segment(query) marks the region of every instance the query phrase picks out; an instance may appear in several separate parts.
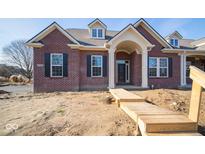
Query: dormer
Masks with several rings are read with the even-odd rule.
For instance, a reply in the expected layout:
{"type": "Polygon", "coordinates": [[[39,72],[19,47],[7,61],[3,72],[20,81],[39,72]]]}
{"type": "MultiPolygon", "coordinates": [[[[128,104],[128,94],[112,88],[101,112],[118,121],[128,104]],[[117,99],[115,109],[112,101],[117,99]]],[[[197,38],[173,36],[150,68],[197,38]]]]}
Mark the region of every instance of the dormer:
{"type": "Polygon", "coordinates": [[[105,39],[106,32],[107,26],[101,21],[97,18],[98,19],[96,19],[92,22],[89,24],[88,25],[90,36],[91,38],[96,39],[105,39]]]}
{"type": "Polygon", "coordinates": [[[174,47],[175,47],[179,48],[180,46],[180,40],[184,37],[177,31],[173,32],[173,33],[169,35],[165,38],[167,41],[168,42],[174,47]]]}

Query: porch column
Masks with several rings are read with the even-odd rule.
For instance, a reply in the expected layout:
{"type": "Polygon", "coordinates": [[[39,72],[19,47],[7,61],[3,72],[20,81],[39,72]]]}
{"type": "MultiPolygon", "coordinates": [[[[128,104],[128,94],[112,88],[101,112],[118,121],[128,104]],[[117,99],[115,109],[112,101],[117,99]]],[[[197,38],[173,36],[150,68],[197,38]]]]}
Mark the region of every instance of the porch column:
{"type": "Polygon", "coordinates": [[[142,87],[144,88],[148,88],[148,51],[146,50],[145,49],[142,53],[142,87]]]}
{"type": "Polygon", "coordinates": [[[115,49],[114,48],[110,48],[108,52],[109,54],[109,88],[115,88],[115,49]]]}
{"type": "Polygon", "coordinates": [[[185,86],[187,84],[186,81],[186,55],[184,54],[183,53],[180,57],[181,65],[180,63],[180,68],[181,72],[180,70],[181,73],[180,74],[181,86],[185,86]]]}

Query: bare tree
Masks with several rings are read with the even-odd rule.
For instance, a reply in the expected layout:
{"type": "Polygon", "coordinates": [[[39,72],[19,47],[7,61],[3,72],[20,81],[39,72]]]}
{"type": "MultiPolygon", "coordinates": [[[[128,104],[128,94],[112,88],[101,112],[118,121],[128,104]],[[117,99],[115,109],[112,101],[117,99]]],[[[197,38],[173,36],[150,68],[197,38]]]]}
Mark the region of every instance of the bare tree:
{"type": "Polygon", "coordinates": [[[15,65],[21,68],[22,69],[21,73],[29,79],[33,78],[32,77],[33,62],[32,53],[32,49],[27,46],[24,40],[17,40],[12,42],[11,41],[10,45],[4,47],[3,49],[3,53],[7,56],[8,60],[8,63],[15,65]]]}

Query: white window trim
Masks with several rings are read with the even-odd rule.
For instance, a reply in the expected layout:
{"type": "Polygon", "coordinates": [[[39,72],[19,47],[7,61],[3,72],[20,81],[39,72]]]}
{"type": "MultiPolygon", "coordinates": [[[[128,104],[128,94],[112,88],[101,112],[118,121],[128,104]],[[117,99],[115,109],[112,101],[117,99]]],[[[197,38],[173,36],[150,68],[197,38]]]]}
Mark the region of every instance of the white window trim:
{"type": "Polygon", "coordinates": [[[101,55],[91,55],[91,77],[103,77],[103,56],[101,55]],[[93,61],[93,57],[100,57],[101,59],[101,63],[102,61],[101,66],[93,66],[93,62],[92,64],[93,61]],[[101,67],[101,75],[99,76],[94,76],[93,73],[93,67],[101,67]]]}
{"type": "Polygon", "coordinates": [[[50,56],[50,76],[53,77],[63,77],[63,64],[61,65],[53,65],[52,62],[52,56],[55,55],[62,55],[63,58],[63,54],[61,53],[51,53],[50,56]],[[62,66],[62,75],[60,76],[55,76],[51,75],[53,74],[52,66],[62,66]]]}
{"type": "Polygon", "coordinates": [[[167,57],[149,57],[148,61],[150,58],[157,59],[157,66],[155,67],[149,67],[148,65],[148,70],[151,68],[156,68],[157,70],[157,76],[151,76],[148,74],[150,78],[168,78],[169,76],[169,62],[167,57]],[[166,59],[167,61],[167,67],[160,67],[160,59],[166,59]],[[165,76],[160,76],[160,68],[167,68],[167,75],[165,76]]]}
{"type": "Polygon", "coordinates": [[[104,39],[105,35],[104,33],[104,29],[102,28],[92,28],[91,31],[91,37],[93,38],[100,39],[104,39]],[[102,37],[99,37],[98,34],[98,30],[102,30],[102,37]],[[96,29],[97,33],[96,32],[97,36],[95,38],[93,35],[93,30],[96,29]]]}
{"type": "Polygon", "coordinates": [[[173,38],[170,39],[170,44],[175,47],[179,47],[179,39],[173,38]],[[176,39],[178,41],[178,45],[175,44],[176,42],[175,43],[176,39]],[[173,40],[174,44],[171,44],[171,40],[173,40]]]}

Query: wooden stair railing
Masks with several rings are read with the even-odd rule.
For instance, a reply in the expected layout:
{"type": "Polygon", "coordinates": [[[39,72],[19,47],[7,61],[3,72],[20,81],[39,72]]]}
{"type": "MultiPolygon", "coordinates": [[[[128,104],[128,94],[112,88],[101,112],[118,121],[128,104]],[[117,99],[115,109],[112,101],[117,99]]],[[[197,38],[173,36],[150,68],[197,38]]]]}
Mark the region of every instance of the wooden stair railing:
{"type": "Polygon", "coordinates": [[[189,116],[188,116],[190,120],[191,120],[198,123],[199,117],[200,108],[202,92],[202,89],[205,88],[205,72],[203,72],[203,71],[199,69],[194,66],[190,66],[190,78],[193,80],[192,85],[191,98],[189,112],[189,116]]]}

